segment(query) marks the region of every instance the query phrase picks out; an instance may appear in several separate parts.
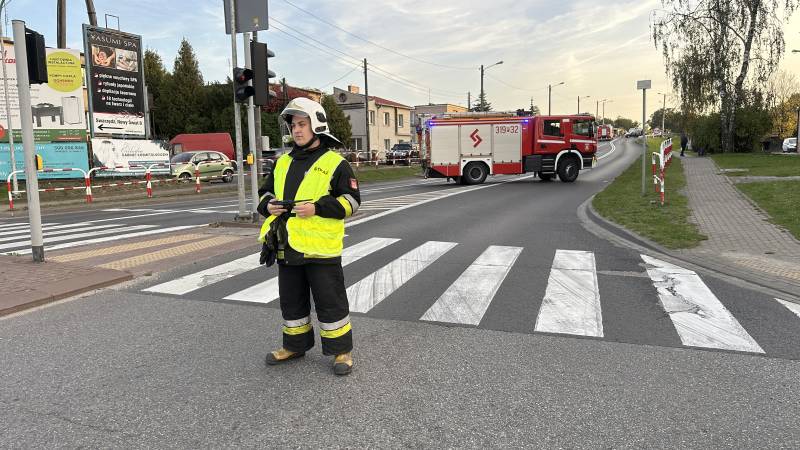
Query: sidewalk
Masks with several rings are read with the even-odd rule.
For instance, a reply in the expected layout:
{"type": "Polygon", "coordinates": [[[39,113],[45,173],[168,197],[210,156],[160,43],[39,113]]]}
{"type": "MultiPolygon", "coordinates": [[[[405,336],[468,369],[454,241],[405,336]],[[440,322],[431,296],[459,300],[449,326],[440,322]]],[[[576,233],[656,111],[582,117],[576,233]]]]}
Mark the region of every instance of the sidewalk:
{"type": "Polygon", "coordinates": [[[699,259],[728,267],[754,278],[770,286],[787,285],[795,291],[800,290],[800,243],[787,231],[769,222],[769,217],[738,190],[727,176],[721,174],[711,158],[695,157],[683,157],[683,167],[687,184],[686,193],[692,213],[691,219],[708,238],[698,248],[674,252],[682,256],[699,259]]]}

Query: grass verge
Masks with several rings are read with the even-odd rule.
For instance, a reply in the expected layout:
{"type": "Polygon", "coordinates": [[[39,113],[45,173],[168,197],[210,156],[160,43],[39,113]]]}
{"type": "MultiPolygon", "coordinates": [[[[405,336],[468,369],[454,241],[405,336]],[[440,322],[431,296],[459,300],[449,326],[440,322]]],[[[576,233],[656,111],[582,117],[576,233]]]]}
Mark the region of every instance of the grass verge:
{"type": "Polygon", "coordinates": [[[741,184],[736,184],[738,188],[754,201],[757,205],[769,214],[772,222],[789,230],[795,238],[800,239],[800,209],[796,208],[800,201],[800,181],[790,181],[761,182],[741,184]]]}
{"type": "Polygon", "coordinates": [[[413,177],[419,175],[422,169],[418,166],[389,166],[367,167],[369,166],[356,167],[353,165],[354,172],[360,183],[363,182],[386,181],[413,177]]]}
{"type": "Polygon", "coordinates": [[[740,153],[736,154],[715,154],[711,156],[720,169],[749,169],[742,172],[732,172],[726,174],[730,176],[777,176],[779,177],[800,175],[800,156],[793,154],[769,154],[747,153],[740,153]]]}
{"type": "MultiPolygon", "coordinates": [[[[696,226],[688,221],[690,214],[687,198],[680,192],[686,185],[680,158],[675,156],[666,173],[666,201],[664,206],[660,205],[659,195],[655,193],[650,169],[651,163],[649,156],[647,162],[646,196],[641,196],[641,159],[636,160],[603,191],[593,198],[593,206],[600,215],[640,235],[671,249],[692,248],[707,238],[699,232],[696,226]]],[[[648,147],[650,151],[657,151],[661,140],[649,140],[648,147]]]]}

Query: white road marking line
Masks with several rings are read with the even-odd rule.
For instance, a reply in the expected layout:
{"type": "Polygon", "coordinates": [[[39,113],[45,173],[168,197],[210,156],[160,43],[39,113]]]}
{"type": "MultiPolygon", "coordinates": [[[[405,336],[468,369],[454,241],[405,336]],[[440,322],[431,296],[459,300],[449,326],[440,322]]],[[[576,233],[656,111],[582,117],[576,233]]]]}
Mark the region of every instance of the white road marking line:
{"type": "MultiPolygon", "coordinates": [[[[125,226],[122,224],[91,225],[87,223],[80,224],[74,224],[73,227],[81,226],[87,229],[96,230],[125,226]]],[[[47,243],[47,238],[51,236],[61,235],[83,230],[67,229],[61,229],[56,231],[44,230],[44,239],[47,243]]],[[[0,242],[6,242],[20,239],[22,236],[14,236],[12,237],[8,237],[0,238],[0,242]]],[[[30,230],[25,230],[22,235],[30,234],[30,230]]]]}
{"type": "Polygon", "coordinates": [[[781,299],[775,298],[775,300],[776,300],[800,318],[800,304],[789,302],[781,299]]]}
{"type": "Polygon", "coordinates": [[[148,292],[163,293],[177,295],[183,295],[207,286],[233,277],[245,272],[258,268],[259,264],[260,253],[255,253],[218,266],[213,267],[144,289],[143,291],[148,292]]]}
{"type": "MultiPolygon", "coordinates": [[[[278,280],[278,276],[225,297],[226,300],[232,300],[266,304],[273,301],[279,297],[278,280]]],[[[360,259],[386,247],[400,240],[399,239],[389,238],[380,238],[376,237],[367,240],[344,249],[342,256],[342,267],[346,266],[360,259]]]]}
{"type": "MultiPolygon", "coordinates": [[[[199,227],[196,225],[192,225],[188,226],[180,226],[130,233],[114,236],[71,242],[47,247],[44,249],[50,251],[86,245],[91,244],[108,242],[125,239],[159,234],[184,230],[199,227]]],[[[31,249],[14,252],[21,254],[31,254],[31,249]]]]}
{"type": "MultiPolygon", "coordinates": [[[[17,223],[12,223],[4,224],[0,225],[0,232],[4,232],[8,230],[11,230],[23,228],[28,229],[29,227],[29,222],[19,222],[17,223]]],[[[48,226],[57,225],[57,223],[44,223],[42,227],[48,226]]]]}
{"type": "MultiPolygon", "coordinates": [[[[51,226],[42,226],[43,232],[44,234],[51,230],[64,229],[70,228],[85,227],[91,226],[91,222],[80,222],[76,223],[51,226]]],[[[2,234],[2,236],[8,236],[18,234],[25,234],[30,233],[30,230],[26,223],[25,229],[16,230],[2,234]]],[[[118,226],[122,226],[125,224],[118,224],[118,226]]]]}
{"type": "MultiPolygon", "coordinates": [[[[79,239],[89,237],[144,229],[157,227],[154,225],[136,225],[138,226],[133,226],[103,230],[72,234],[62,236],[52,237],[44,236],[44,245],[46,250],[51,249],[50,244],[57,242],[79,239]]],[[[21,247],[26,247],[31,245],[31,239],[23,240],[0,245],[0,250],[21,247]]]]}
{"type": "Polygon", "coordinates": [[[563,250],[556,251],[551,269],[545,295],[535,325],[535,331],[586,336],[603,337],[602,315],[594,252],[563,250]]]}
{"type": "Polygon", "coordinates": [[[429,241],[414,249],[361,280],[346,290],[349,299],[351,311],[365,313],[369,311],[392,293],[451,249],[458,244],[449,242],[429,241]]]}
{"type": "Polygon", "coordinates": [[[420,320],[478,325],[485,313],[499,288],[523,249],[519,247],[501,246],[490,246],[477,258],[422,316],[420,320]]]}
{"type": "Polygon", "coordinates": [[[611,146],[611,150],[608,152],[596,158],[599,160],[601,160],[609,156],[615,152],[616,150],[616,145],[615,147],[614,142],[613,139],[610,143],[611,146]]]}
{"type": "Polygon", "coordinates": [[[647,272],[657,290],[661,304],[673,323],[683,344],[689,346],[741,351],[757,353],[764,353],[763,350],[716,297],[695,272],[671,264],[645,255],[640,255],[647,266],[647,272]]]}

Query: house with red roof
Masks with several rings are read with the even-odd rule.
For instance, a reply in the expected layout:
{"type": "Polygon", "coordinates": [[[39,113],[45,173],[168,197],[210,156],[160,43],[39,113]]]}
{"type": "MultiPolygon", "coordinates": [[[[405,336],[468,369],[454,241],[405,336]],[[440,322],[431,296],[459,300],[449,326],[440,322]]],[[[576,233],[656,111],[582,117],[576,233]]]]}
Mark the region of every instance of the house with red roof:
{"type": "Polygon", "coordinates": [[[369,96],[368,108],[369,112],[368,117],[365,113],[365,95],[360,93],[359,87],[350,85],[347,90],[334,87],[333,96],[350,121],[352,129],[352,140],[349,147],[353,150],[367,151],[367,116],[369,120],[368,130],[369,136],[369,150],[380,159],[384,158],[386,153],[394,144],[411,142],[412,137],[411,114],[413,108],[398,102],[377,96],[369,96]]]}

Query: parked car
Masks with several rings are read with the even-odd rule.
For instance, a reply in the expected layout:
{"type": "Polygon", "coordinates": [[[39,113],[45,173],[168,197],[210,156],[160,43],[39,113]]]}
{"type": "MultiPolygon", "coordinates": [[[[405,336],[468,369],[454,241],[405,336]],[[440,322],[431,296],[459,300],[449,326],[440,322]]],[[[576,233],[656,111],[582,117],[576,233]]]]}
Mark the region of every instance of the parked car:
{"type": "Polygon", "coordinates": [[[195,177],[195,169],[199,170],[201,180],[205,177],[217,176],[221,178],[223,182],[228,183],[233,180],[234,171],[234,167],[231,160],[221,152],[213,151],[192,151],[180,153],[172,157],[170,162],[171,170],[171,174],[178,179],[184,181],[189,181],[195,177]]]}
{"type": "Polygon", "coordinates": [[[286,153],[292,149],[276,148],[271,148],[269,149],[262,150],[262,156],[261,173],[264,178],[273,172],[272,171],[279,157],[286,153]]]}
{"type": "Polygon", "coordinates": [[[409,143],[397,143],[386,154],[386,160],[387,164],[393,164],[397,163],[401,164],[410,165],[410,159],[419,158],[419,152],[413,149],[412,145],[409,143]]]}
{"type": "Polygon", "coordinates": [[[791,137],[793,138],[788,138],[784,139],[782,146],[782,151],[785,153],[793,152],[797,152],[797,138],[795,137],[791,137]]]}

